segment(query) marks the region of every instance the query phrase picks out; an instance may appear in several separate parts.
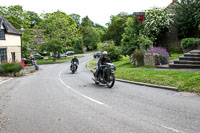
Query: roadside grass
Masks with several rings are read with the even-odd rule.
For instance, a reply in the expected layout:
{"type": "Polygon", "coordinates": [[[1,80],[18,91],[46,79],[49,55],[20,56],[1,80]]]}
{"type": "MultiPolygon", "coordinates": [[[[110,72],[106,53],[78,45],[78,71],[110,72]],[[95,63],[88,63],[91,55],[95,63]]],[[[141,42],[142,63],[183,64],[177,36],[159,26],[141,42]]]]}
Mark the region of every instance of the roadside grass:
{"type": "Polygon", "coordinates": [[[183,53],[172,53],[169,58],[169,60],[172,60],[181,56],[183,56],[183,53]]]}
{"type": "MultiPolygon", "coordinates": [[[[55,60],[57,61],[55,62],[54,63],[52,59],[46,59],[48,60],[42,59],[38,59],[37,62],[38,65],[45,64],[52,64],[64,62],[71,60],[73,60],[71,59],[75,56],[68,56],[70,57],[65,57],[67,58],[63,57],[55,60]]],[[[80,58],[84,56],[82,56],[77,56],[77,58],[80,58]]]]}
{"type": "Polygon", "coordinates": [[[87,64],[87,67],[95,67],[96,65],[96,60],[98,59],[94,59],[90,60],[87,64]]]}
{"type": "Polygon", "coordinates": [[[138,69],[122,68],[118,68],[115,73],[116,77],[116,78],[133,81],[138,82],[148,83],[158,85],[169,86],[173,87],[177,87],[179,90],[180,91],[184,91],[200,93],[200,73],[196,72],[188,72],[178,71],[162,70],[144,69],[138,69]]]}
{"type": "Polygon", "coordinates": [[[130,62],[130,60],[129,56],[124,57],[126,56],[124,56],[120,61],[114,62],[112,63],[116,66],[114,67],[120,68],[118,67],[131,68],[153,68],[155,67],[149,66],[140,66],[132,65],[130,62]]]}
{"type": "MultiPolygon", "coordinates": [[[[179,71],[169,70],[163,70],[147,69],[144,68],[152,68],[147,66],[134,67],[136,66],[130,64],[129,61],[129,57],[123,57],[123,58],[121,61],[113,62],[117,68],[115,72],[116,79],[117,78],[127,80],[152,84],[166,86],[177,87],[179,91],[195,92],[196,93],[200,94],[200,73],[196,72],[179,71]]],[[[97,60],[95,59],[92,60],[87,63],[88,68],[89,67],[93,67],[96,66],[95,61],[97,60]]]]}

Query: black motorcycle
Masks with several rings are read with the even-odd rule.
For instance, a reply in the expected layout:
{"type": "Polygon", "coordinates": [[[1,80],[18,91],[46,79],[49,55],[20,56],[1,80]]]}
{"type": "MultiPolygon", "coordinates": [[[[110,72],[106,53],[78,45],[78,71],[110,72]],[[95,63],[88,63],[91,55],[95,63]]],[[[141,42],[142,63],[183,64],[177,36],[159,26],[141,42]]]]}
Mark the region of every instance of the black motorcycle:
{"type": "Polygon", "coordinates": [[[95,84],[100,84],[98,83],[106,84],[108,88],[112,88],[115,82],[115,77],[114,72],[116,69],[114,65],[115,64],[109,63],[104,64],[106,65],[101,65],[101,67],[103,70],[104,71],[100,72],[98,77],[96,77],[96,73],[94,73],[94,75],[95,79],[93,79],[95,82],[95,84]]]}
{"type": "Polygon", "coordinates": [[[71,70],[73,74],[77,71],[78,65],[78,63],[77,62],[73,62],[71,65],[71,70]]]}

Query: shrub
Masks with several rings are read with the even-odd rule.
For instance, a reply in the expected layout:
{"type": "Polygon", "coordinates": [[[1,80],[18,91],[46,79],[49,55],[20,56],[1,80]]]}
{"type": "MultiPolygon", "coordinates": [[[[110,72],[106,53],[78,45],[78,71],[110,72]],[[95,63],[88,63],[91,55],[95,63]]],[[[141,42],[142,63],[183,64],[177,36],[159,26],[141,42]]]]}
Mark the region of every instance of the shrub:
{"type": "Polygon", "coordinates": [[[152,47],[153,46],[153,42],[152,41],[148,39],[143,37],[144,36],[139,36],[138,40],[140,45],[139,44],[140,49],[145,50],[146,50],[152,47]]]}
{"type": "Polygon", "coordinates": [[[146,52],[149,53],[158,53],[160,56],[160,63],[163,64],[168,64],[168,62],[169,54],[165,48],[159,47],[152,47],[151,49],[146,52]]]}
{"type": "Polygon", "coordinates": [[[1,72],[2,73],[14,73],[15,76],[17,71],[18,73],[22,68],[23,70],[23,67],[20,63],[16,62],[9,63],[5,62],[6,63],[2,63],[1,72]]]}
{"type": "Polygon", "coordinates": [[[144,65],[144,57],[145,51],[143,50],[135,50],[133,53],[133,58],[135,61],[135,65],[144,65]]]}
{"type": "Polygon", "coordinates": [[[171,47],[170,48],[169,46],[168,51],[170,51],[170,53],[183,53],[182,48],[177,47],[173,46],[171,47]]]}
{"type": "Polygon", "coordinates": [[[115,46],[113,41],[107,41],[105,47],[100,51],[104,52],[102,51],[107,51],[108,53],[108,57],[113,61],[118,61],[122,58],[121,53],[121,51],[119,47],[115,46]]]}
{"type": "Polygon", "coordinates": [[[184,38],[186,39],[182,39],[181,42],[181,46],[183,50],[190,49],[191,50],[197,48],[197,47],[200,43],[200,39],[196,38],[184,38]]]}
{"type": "Polygon", "coordinates": [[[23,61],[25,62],[24,63],[27,65],[28,64],[32,65],[32,60],[28,59],[23,61]]]}

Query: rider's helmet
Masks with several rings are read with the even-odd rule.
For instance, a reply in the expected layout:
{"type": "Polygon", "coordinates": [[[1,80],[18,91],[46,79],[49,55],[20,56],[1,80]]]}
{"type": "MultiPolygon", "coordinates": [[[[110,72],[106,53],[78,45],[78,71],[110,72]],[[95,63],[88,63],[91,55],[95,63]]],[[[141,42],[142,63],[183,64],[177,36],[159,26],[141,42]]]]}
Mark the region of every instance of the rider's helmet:
{"type": "Polygon", "coordinates": [[[105,52],[104,50],[103,55],[107,55],[108,54],[106,50],[105,52]]]}

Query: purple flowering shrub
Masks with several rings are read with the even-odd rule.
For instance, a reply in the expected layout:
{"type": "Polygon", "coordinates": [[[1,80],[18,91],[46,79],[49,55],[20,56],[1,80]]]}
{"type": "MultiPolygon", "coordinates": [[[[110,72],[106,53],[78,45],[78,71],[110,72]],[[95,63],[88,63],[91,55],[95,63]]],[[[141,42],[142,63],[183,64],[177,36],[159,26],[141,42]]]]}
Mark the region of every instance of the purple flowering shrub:
{"type": "Polygon", "coordinates": [[[169,54],[165,48],[159,47],[153,47],[146,52],[148,53],[156,53],[164,55],[168,57],[169,57],[169,54]]]}
{"type": "Polygon", "coordinates": [[[168,62],[169,54],[165,48],[159,47],[153,47],[146,52],[148,53],[156,53],[160,54],[159,58],[160,56],[160,63],[163,64],[168,64],[168,62]]]}

